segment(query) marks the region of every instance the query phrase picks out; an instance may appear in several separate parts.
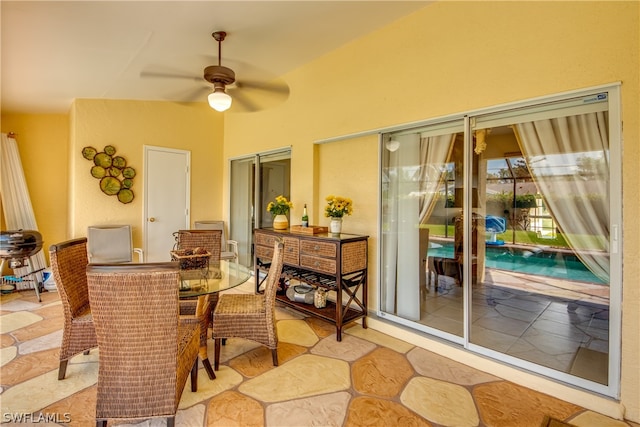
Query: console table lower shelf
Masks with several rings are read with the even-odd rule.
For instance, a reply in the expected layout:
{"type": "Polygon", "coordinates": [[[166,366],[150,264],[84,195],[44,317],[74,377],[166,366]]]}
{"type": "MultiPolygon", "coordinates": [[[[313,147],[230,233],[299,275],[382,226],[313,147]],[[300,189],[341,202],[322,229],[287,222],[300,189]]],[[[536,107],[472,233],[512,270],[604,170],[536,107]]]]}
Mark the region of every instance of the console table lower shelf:
{"type": "Polygon", "coordinates": [[[289,300],[285,295],[277,294],[276,299],[277,301],[300,312],[316,317],[333,324],[336,326],[336,335],[337,341],[342,341],[342,329],[344,325],[361,318],[363,328],[367,328],[366,321],[366,313],[351,307],[342,306],[342,314],[340,322],[338,319],[337,305],[333,301],[327,300],[326,307],[321,308],[317,308],[312,304],[305,304],[289,300]]]}

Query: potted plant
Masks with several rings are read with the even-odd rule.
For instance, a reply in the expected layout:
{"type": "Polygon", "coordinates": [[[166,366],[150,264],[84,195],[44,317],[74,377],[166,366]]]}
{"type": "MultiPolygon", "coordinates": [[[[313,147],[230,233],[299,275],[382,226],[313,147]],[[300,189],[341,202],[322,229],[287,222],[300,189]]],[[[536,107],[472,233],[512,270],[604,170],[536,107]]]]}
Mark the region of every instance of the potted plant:
{"type": "Polygon", "coordinates": [[[351,199],[339,196],[330,195],[326,197],[327,204],[325,208],[325,217],[331,218],[330,227],[330,232],[333,234],[339,234],[341,231],[343,216],[351,215],[353,211],[353,203],[351,199]]]}
{"type": "Polygon", "coordinates": [[[281,230],[288,228],[288,220],[287,216],[286,216],[293,207],[292,202],[288,201],[287,198],[282,195],[280,195],[275,198],[275,201],[271,201],[267,206],[267,211],[273,215],[273,228],[281,230]]]}

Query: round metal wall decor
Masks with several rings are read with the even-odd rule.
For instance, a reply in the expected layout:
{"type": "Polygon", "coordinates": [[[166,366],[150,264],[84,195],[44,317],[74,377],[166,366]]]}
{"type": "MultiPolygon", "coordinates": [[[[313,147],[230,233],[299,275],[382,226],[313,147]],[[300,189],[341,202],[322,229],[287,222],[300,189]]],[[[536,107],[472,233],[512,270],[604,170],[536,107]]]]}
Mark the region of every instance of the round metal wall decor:
{"type": "Polygon", "coordinates": [[[82,148],[82,154],[85,159],[92,161],[94,165],[90,169],[91,176],[99,180],[99,187],[104,194],[111,196],[116,196],[119,201],[124,204],[132,203],[135,195],[131,189],[136,172],[134,168],[127,166],[127,162],[124,157],[116,155],[116,148],[111,145],[106,145],[100,153],[93,147],[89,146],[82,148]]]}

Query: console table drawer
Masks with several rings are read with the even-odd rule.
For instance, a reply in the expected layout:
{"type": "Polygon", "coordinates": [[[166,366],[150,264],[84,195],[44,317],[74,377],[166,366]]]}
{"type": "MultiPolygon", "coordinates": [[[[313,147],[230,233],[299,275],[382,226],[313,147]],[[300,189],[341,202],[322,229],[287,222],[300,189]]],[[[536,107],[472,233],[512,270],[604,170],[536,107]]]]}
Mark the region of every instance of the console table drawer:
{"type": "Polygon", "coordinates": [[[276,236],[270,234],[260,233],[255,233],[254,236],[254,241],[256,245],[261,245],[273,248],[276,240],[276,236]]]}
{"type": "Polygon", "coordinates": [[[283,237],[284,247],[284,263],[291,265],[299,265],[299,238],[293,238],[283,237]]]}
{"type": "Polygon", "coordinates": [[[269,247],[270,246],[260,246],[256,245],[255,248],[255,256],[258,258],[266,260],[271,260],[273,257],[273,253],[274,251],[273,246],[269,247]]]}
{"type": "Polygon", "coordinates": [[[333,243],[321,242],[316,240],[312,240],[300,239],[300,250],[301,254],[306,254],[330,258],[336,258],[337,254],[337,245],[333,243]]]}
{"type": "MultiPolygon", "coordinates": [[[[273,256],[273,250],[274,244],[278,237],[261,233],[255,233],[255,250],[257,258],[271,259],[273,256]]],[[[284,263],[291,265],[299,265],[299,239],[297,238],[283,237],[282,240],[284,244],[284,263]]]]}
{"type": "Polygon", "coordinates": [[[335,259],[329,259],[302,254],[300,256],[300,266],[303,268],[307,268],[324,273],[330,274],[332,275],[336,274],[336,263],[335,259]]]}

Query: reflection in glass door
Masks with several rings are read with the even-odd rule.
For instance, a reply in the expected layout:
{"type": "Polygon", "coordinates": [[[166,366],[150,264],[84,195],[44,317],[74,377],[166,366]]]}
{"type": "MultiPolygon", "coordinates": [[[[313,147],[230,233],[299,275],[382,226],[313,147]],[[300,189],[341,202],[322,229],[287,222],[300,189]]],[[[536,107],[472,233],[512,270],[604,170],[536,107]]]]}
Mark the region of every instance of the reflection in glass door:
{"type": "Polygon", "coordinates": [[[415,129],[384,135],[382,154],[383,164],[382,177],[382,241],[383,253],[382,268],[383,286],[380,293],[384,312],[396,317],[400,321],[409,320],[417,322],[416,326],[421,329],[426,325],[428,332],[461,342],[464,330],[464,306],[461,265],[458,261],[462,254],[462,230],[461,226],[463,178],[463,124],[462,119],[433,128],[429,127],[415,129]],[[454,241],[459,244],[454,250],[454,241]]]}
{"type": "Polygon", "coordinates": [[[473,316],[469,341],[490,350],[604,385],[609,385],[610,254],[609,249],[610,183],[607,97],[603,96],[598,102],[585,103],[583,99],[569,100],[536,112],[534,121],[526,108],[521,115],[507,119],[494,115],[478,116],[473,135],[486,137],[485,150],[475,150],[482,168],[477,178],[483,203],[480,213],[484,220],[482,285],[473,290],[473,316]]]}
{"type": "Polygon", "coordinates": [[[385,133],[381,138],[381,253],[380,314],[388,319],[443,338],[490,357],[608,395],[616,395],[619,386],[621,266],[617,230],[621,222],[619,172],[619,129],[610,123],[619,123],[618,109],[610,107],[610,93],[602,92],[452,120],[385,133]]]}
{"type": "Polygon", "coordinates": [[[231,160],[230,199],[230,238],[238,242],[239,262],[246,266],[251,266],[253,262],[253,255],[252,251],[253,243],[253,229],[272,226],[272,216],[266,214],[266,207],[269,201],[281,194],[290,197],[290,149],[261,153],[247,157],[231,160]]]}

